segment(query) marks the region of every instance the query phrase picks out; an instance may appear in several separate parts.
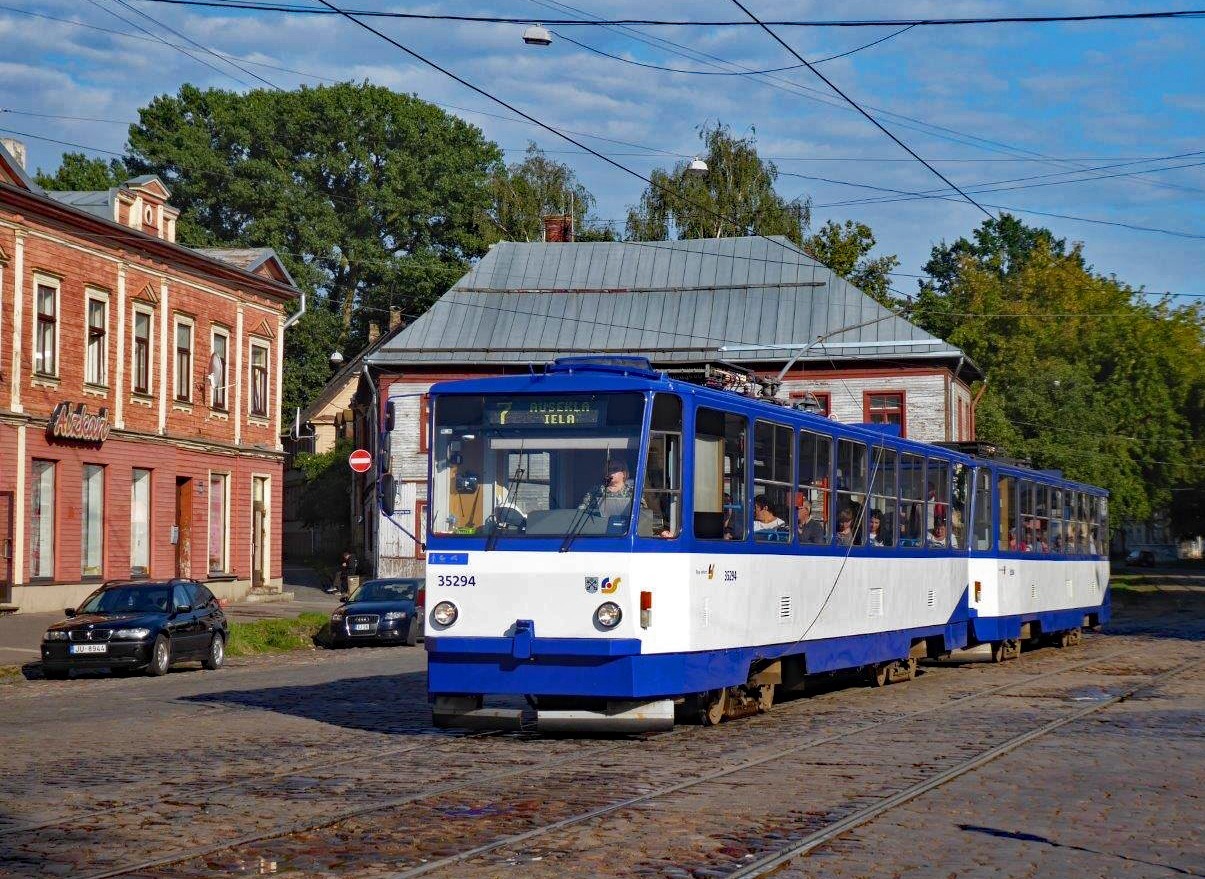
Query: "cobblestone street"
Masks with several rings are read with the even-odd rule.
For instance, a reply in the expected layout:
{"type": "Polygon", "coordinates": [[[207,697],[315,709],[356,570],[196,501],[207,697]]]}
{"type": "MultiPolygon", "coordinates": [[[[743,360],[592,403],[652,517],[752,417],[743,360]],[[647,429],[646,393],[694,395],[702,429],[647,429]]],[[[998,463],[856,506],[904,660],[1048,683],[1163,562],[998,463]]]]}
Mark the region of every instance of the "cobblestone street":
{"type": "Polygon", "coordinates": [[[7,752],[0,784],[0,876],[163,877],[281,874],[300,876],[753,876],[777,868],[776,876],[1172,876],[1205,874],[1200,827],[1205,718],[1201,602],[1196,598],[1119,606],[1116,626],[1075,648],[1027,650],[1017,662],[928,666],[918,680],[877,690],[858,684],[833,686],[778,704],[771,713],[710,728],[684,726],[658,736],[607,739],[443,732],[430,727],[425,699],[425,655],[420,648],[359,649],[234,662],[218,673],[181,668],[160,679],[94,677],[63,682],[25,681],[0,687],[0,728],[7,752]],[[768,861],[793,846],[799,853],[779,866],[768,861]]]}

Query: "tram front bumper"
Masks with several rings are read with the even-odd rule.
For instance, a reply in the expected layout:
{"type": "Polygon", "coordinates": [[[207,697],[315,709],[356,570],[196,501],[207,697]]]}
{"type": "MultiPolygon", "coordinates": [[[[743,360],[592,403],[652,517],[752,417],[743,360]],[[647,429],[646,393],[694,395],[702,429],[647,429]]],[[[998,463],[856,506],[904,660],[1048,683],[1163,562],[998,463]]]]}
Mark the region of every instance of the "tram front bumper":
{"type": "Polygon", "coordinates": [[[674,701],[669,699],[648,701],[609,700],[604,707],[551,710],[492,708],[481,707],[481,698],[468,696],[436,696],[432,708],[433,720],[436,726],[446,728],[521,730],[532,729],[546,733],[579,733],[624,734],[671,730],[674,724],[674,701]]]}

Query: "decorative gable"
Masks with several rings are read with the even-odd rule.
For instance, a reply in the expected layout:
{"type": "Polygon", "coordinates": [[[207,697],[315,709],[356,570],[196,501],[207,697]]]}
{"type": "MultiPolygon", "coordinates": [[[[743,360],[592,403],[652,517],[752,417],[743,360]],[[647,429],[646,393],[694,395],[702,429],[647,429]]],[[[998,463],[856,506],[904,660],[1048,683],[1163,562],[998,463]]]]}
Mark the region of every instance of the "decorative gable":
{"type": "Polygon", "coordinates": [[[156,306],[159,304],[159,296],[152,283],[148,283],[134,298],[135,300],[149,303],[156,306]]]}
{"type": "Polygon", "coordinates": [[[252,331],[252,334],[265,338],[273,340],[276,338],[275,330],[266,319],[261,321],[259,325],[252,331]]]}
{"type": "Polygon", "coordinates": [[[158,177],[151,175],[132,179],[124,183],[124,188],[140,193],[145,199],[157,203],[166,202],[170,197],[170,192],[158,177]]]}

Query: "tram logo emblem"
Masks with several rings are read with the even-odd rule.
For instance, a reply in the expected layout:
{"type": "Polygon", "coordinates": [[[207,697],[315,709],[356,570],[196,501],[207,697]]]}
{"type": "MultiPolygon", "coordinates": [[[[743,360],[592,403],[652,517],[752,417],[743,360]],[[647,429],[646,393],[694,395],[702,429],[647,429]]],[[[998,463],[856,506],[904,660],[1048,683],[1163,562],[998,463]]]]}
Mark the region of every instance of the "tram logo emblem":
{"type": "Polygon", "coordinates": [[[600,589],[601,593],[606,594],[612,594],[617,591],[621,582],[621,578],[617,577],[612,580],[611,578],[603,578],[600,589]]]}
{"type": "Polygon", "coordinates": [[[593,594],[599,591],[600,585],[599,577],[585,577],[585,591],[588,593],[593,594]]]}
{"type": "Polygon", "coordinates": [[[714,579],[715,571],[715,565],[711,563],[708,567],[707,572],[708,580],[714,579]]]}

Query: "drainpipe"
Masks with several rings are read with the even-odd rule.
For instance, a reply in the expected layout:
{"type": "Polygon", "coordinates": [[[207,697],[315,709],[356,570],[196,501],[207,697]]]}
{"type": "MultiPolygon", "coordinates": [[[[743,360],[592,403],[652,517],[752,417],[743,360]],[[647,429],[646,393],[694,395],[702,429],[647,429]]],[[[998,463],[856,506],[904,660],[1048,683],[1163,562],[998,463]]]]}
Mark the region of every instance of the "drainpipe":
{"type": "Polygon", "coordinates": [[[972,401],[971,406],[971,424],[972,440],[977,439],[977,419],[976,417],[977,407],[988,386],[988,379],[984,378],[982,385],[972,401]]]}
{"type": "Polygon", "coordinates": [[[293,325],[306,313],[307,305],[306,293],[303,289],[300,293],[300,308],[294,314],[287,318],[283,325],[283,329],[288,329],[293,325]]]}
{"type": "Polygon", "coordinates": [[[380,476],[378,471],[380,458],[380,438],[377,427],[379,415],[379,396],[366,359],[362,366],[362,374],[369,387],[371,398],[368,435],[371,439],[372,467],[371,471],[372,501],[371,505],[365,503],[367,497],[362,499],[360,514],[363,516],[364,524],[363,532],[367,541],[370,528],[372,532],[372,544],[374,548],[372,565],[373,576],[377,576],[376,536],[379,502],[377,495],[380,476]],[[371,516],[365,511],[371,509],[371,516]]]}
{"type": "Polygon", "coordinates": [[[954,419],[954,388],[960,371],[965,361],[965,355],[961,355],[952,376],[947,375],[946,380],[946,403],[945,410],[946,416],[945,420],[946,436],[947,441],[951,440],[958,441],[958,437],[951,436],[954,419]]]}

